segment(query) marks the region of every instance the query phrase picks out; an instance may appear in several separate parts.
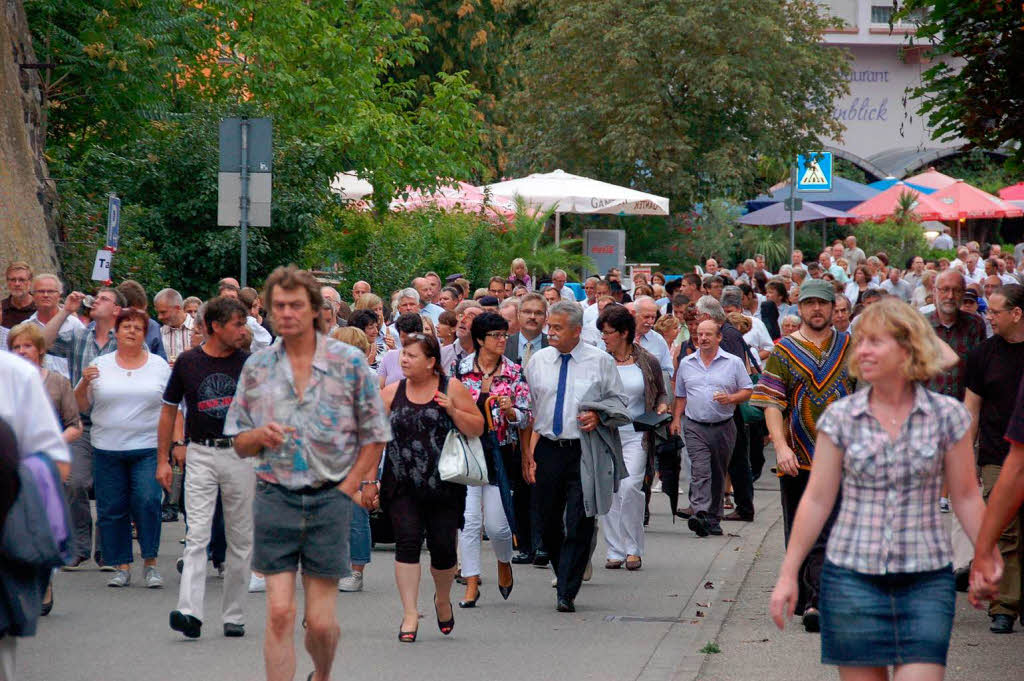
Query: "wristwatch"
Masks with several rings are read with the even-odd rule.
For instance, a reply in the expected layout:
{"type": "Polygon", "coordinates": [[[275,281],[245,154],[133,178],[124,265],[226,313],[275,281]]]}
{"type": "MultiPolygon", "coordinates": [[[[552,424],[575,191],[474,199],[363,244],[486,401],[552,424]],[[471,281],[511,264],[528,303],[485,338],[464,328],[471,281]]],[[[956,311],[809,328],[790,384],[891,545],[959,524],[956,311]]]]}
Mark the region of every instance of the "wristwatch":
{"type": "Polygon", "coordinates": [[[369,485],[374,485],[379,487],[379,480],[365,480],[360,482],[359,487],[359,491],[361,492],[364,486],[369,485]]]}
{"type": "Polygon", "coordinates": [[[183,447],[187,445],[186,441],[184,440],[177,440],[170,443],[172,444],[172,448],[179,447],[183,447]]]}

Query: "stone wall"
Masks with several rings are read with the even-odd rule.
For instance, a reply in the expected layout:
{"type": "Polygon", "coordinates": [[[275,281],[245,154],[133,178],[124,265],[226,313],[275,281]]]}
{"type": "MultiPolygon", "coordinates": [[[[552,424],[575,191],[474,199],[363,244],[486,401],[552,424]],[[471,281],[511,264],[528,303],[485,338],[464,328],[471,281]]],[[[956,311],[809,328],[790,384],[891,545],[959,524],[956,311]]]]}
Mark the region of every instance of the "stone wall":
{"type": "MultiPolygon", "coordinates": [[[[0,18],[0,273],[10,260],[27,260],[36,272],[56,272],[59,268],[55,248],[56,229],[55,214],[56,191],[42,155],[43,147],[41,124],[43,113],[39,71],[19,68],[21,64],[37,62],[21,0],[0,0],[2,11],[0,18]]],[[[0,291],[6,282],[0,277],[0,291]]]]}

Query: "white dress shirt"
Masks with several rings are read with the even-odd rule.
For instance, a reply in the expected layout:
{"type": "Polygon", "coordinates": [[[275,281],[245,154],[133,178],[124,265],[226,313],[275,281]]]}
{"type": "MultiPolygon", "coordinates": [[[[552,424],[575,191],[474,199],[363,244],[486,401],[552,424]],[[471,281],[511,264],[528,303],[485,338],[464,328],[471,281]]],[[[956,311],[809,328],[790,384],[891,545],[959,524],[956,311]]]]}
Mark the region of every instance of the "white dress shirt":
{"type": "Polygon", "coordinates": [[[718,423],[732,418],[737,406],[732,404],[722,405],[712,399],[717,388],[731,394],[744,389],[752,389],[753,385],[743,362],[737,357],[719,348],[709,367],[704,364],[700,351],[696,352],[681,359],[675,381],[675,396],[686,399],[685,412],[686,418],[703,423],[718,423]]]}
{"type": "Polygon", "coordinates": [[[253,339],[250,348],[250,352],[252,353],[270,346],[273,340],[269,332],[252,316],[247,316],[246,325],[251,331],[253,339]]]}
{"type": "Polygon", "coordinates": [[[53,461],[70,462],[70,453],[62,438],[62,429],[57,422],[55,412],[43,385],[39,368],[10,352],[1,352],[0,357],[0,416],[11,428],[17,440],[20,458],[24,459],[37,452],[45,452],[53,461]]]}
{"type": "MultiPolygon", "coordinates": [[[[774,342],[764,323],[759,318],[746,315],[751,321],[751,330],[742,336],[745,341],[756,353],[761,350],[773,351],[774,347],[774,342]]],[[[759,366],[763,364],[759,354],[756,355],[759,366]]]]}
{"type": "Polygon", "coordinates": [[[670,350],[667,343],[661,335],[652,329],[645,334],[639,337],[640,345],[657,359],[663,371],[665,371],[670,377],[674,369],[670,350]]]}
{"type": "MultiPolygon", "coordinates": [[[[573,348],[568,365],[562,415],[562,431],[556,439],[578,439],[580,435],[578,420],[580,400],[593,384],[598,383],[604,392],[621,395],[624,391],[614,360],[607,352],[581,341],[573,348]]],[[[537,352],[525,368],[524,375],[530,387],[532,408],[534,419],[533,427],[541,436],[556,440],[553,430],[553,417],[562,362],[560,352],[552,345],[537,352]]]]}
{"type": "Polygon", "coordinates": [[[570,289],[568,285],[564,285],[559,292],[562,299],[568,301],[577,302],[575,296],[574,292],[570,289]]]}

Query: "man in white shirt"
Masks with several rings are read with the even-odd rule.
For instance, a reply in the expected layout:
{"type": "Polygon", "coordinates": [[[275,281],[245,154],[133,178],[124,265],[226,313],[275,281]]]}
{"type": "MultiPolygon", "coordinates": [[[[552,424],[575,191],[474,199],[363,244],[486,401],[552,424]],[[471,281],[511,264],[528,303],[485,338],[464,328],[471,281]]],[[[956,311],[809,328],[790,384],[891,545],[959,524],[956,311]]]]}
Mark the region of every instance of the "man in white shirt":
{"type": "Polygon", "coordinates": [[[583,286],[586,298],[582,301],[578,301],[585,312],[596,303],[597,293],[597,285],[600,279],[596,277],[589,277],[584,282],[583,286]]]}
{"type": "Polygon", "coordinates": [[[575,294],[573,293],[572,289],[566,286],[567,276],[566,272],[561,269],[556,269],[552,274],[552,286],[559,294],[564,301],[576,302],[575,294]]]}
{"type": "Polygon", "coordinates": [[[534,418],[533,431],[529,445],[523,452],[524,477],[528,483],[534,483],[542,520],[544,544],[557,574],[557,611],[575,612],[574,600],[580,588],[584,571],[588,563],[595,524],[594,517],[588,517],[585,509],[581,476],[581,433],[595,430],[599,424],[598,413],[579,410],[579,403],[593,387],[602,398],[621,397],[624,391],[614,360],[608,353],[581,341],[582,311],[576,303],[558,302],[549,308],[548,321],[549,346],[537,352],[525,368],[525,377],[530,386],[534,418]]]}
{"type": "Polygon", "coordinates": [[[845,239],[846,247],[844,253],[849,269],[851,273],[856,270],[857,266],[861,264],[867,257],[864,251],[857,246],[857,240],[855,236],[850,235],[845,239]]]}
{"type": "Polygon", "coordinates": [[[667,377],[671,377],[674,369],[670,349],[661,334],[653,330],[658,314],[658,308],[654,299],[647,296],[640,296],[634,303],[634,316],[636,320],[636,334],[641,346],[655,357],[667,377]]]}
{"type": "Polygon", "coordinates": [[[731,286],[724,289],[720,302],[724,312],[728,315],[733,312],[739,312],[749,318],[751,322],[751,330],[743,335],[744,340],[757,354],[759,363],[768,357],[774,347],[774,343],[767,328],[761,320],[749,314],[743,309],[742,302],[743,294],[739,287],[731,286]]]}
{"type": "MultiPolygon", "coordinates": [[[[59,312],[60,297],[63,293],[63,284],[57,276],[52,274],[39,274],[33,278],[31,292],[32,298],[37,311],[27,319],[42,328],[59,312]]],[[[48,369],[53,370],[70,379],[68,358],[47,354],[44,366],[48,369]]],[[[69,315],[63,323],[58,333],[63,334],[85,327],[75,315],[69,315]]]]}
{"type": "Polygon", "coordinates": [[[895,296],[905,302],[909,302],[913,292],[913,288],[910,283],[900,277],[901,272],[898,267],[891,267],[886,280],[882,282],[881,288],[891,295],[895,296]]]}
{"type": "Polygon", "coordinates": [[[194,324],[193,318],[183,311],[183,298],[179,292],[171,288],[165,288],[158,292],[154,298],[154,306],[156,310],[158,319],[162,325],[160,331],[163,344],[168,357],[168,363],[173,366],[175,359],[181,354],[191,348],[191,337],[194,324]]]}
{"type": "Polygon", "coordinates": [[[925,264],[923,258],[920,256],[915,256],[911,262],[910,270],[904,275],[904,280],[910,284],[912,293],[920,284],[925,269],[925,264]]]}

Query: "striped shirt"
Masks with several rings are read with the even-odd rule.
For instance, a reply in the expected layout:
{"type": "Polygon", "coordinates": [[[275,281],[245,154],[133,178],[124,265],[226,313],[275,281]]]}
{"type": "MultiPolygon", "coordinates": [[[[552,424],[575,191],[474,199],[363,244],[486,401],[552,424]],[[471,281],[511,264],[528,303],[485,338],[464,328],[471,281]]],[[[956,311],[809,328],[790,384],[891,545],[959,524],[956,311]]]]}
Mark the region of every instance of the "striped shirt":
{"type": "Polygon", "coordinates": [[[117,343],[113,327],[110,329],[102,347],[98,343],[95,333],[96,322],[91,322],[88,326],[68,329],[66,325],[62,325],[54,344],[47,352],[52,355],[67,358],[68,364],[68,377],[73,387],[81,378],[83,370],[88,366],[99,356],[113,352],[117,349],[117,343]]]}
{"type": "Polygon", "coordinates": [[[941,491],[946,453],[967,431],[971,419],[965,407],[953,398],[929,391],[919,384],[915,388],[914,404],[898,436],[893,440],[871,412],[869,405],[870,388],[833,403],[822,416],[817,427],[844,452],[840,508],[827,545],[826,558],[834,564],[857,572],[869,574],[911,573],[940,569],[952,561],[950,535],[941,519],[938,503],[941,491]]]}
{"type": "Polygon", "coordinates": [[[755,407],[779,409],[787,421],[786,434],[787,442],[797,458],[799,468],[810,471],[817,432],[816,422],[824,410],[832,403],[853,392],[854,382],[847,372],[847,357],[850,346],[850,337],[848,333],[833,330],[831,337],[822,348],[792,335],[780,339],[765,362],[763,372],[749,403],[755,407]]]}

